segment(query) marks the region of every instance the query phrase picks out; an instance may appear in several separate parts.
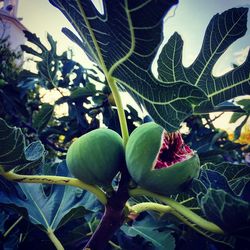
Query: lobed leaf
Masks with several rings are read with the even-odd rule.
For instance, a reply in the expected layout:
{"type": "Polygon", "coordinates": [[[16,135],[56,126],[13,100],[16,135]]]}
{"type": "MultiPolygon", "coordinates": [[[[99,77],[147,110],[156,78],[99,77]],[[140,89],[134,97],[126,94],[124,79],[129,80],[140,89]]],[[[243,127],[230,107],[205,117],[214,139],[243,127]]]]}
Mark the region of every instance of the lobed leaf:
{"type": "Polygon", "coordinates": [[[220,173],[226,178],[228,183],[230,187],[234,192],[235,194],[240,195],[244,188],[247,183],[250,182],[250,167],[244,164],[239,164],[227,162],[223,162],[219,164],[208,164],[204,165],[204,169],[209,169],[220,173]]]}
{"type": "Polygon", "coordinates": [[[141,236],[143,238],[148,242],[150,242],[153,246],[152,250],[153,249],[161,250],[168,249],[170,250],[175,249],[175,241],[170,231],[159,231],[157,230],[161,228],[155,223],[154,222],[149,217],[141,221],[136,221],[130,226],[126,225],[126,224],[121,227],[121,230],[127,235],[131,237],[141,236]]]}
{"type": "Polygon", "coordinates": [[[250,227],[250,204],[242,200],[227,193],[223,190],[208,189],[208,191],[205,196],[202,197],[201,202],[201,206],[203,211],[207,218],[215,223],[224,229],[225,231],[233,233],[238,233],[242,230],[245,230],[250,227]]]}
{"type": "MultiPolygon", "coordinates": [[[[55,230],[69,221],[69,220],[79,216],[79,211],[83,215],[89,211],[97,212],[100,208],[97,201],[92,194],[85,191],[68,186],[60,185],[53,185],[51,188],[49,193],[45,191],[46,186],[39,184],[16,183],[10,182],[0,177],[0,204],[11,205],[18,208],[19,213],[23,213],[30,221],[32,223],[40,227],[45,231],[49,229],[55,230]],[[84,207],[84,214],[83,211],[82,207],[84,207]]],[[[68,172],[65,164],[63,161],[58,167],[57,175],[67,176],[68,172]]]]}
{"type": "Polygon", "coordinates": [[[216,106],[237,96],[248,94],[250,93],[250,53],[244,63],[238,67],[224,75],[216,78],[212,73],[213,68],[215,64],[228,47],[239,38],[245,35],[246,29],[248,8],[234,8],[214,16],[210,22],[206,30],[201,51],[192,65],[187,68],[184,67],[182,63],[183,41],[181,37],[178,33],[175,32],[163,48],[158,60],[158,68],[159,78],[168,83],[180,81],[186,82],[198,87],[208,96],[209,100],[195,107],[195,113],[207,113],[208,111],[219,110],[216,106]]]}
{"type": "Polygon", "coordinates": [[[40,162],[43,157],[45,153],[45,150],[43,146],[40,141],[33,142],[26,147],[25,139],[23,134],[20,128],[10,127],[4,120],[0,118],[0,168],[2,167],[4,171],[9,171],[17,167],[27,167],[31,168],[39,162],[40,162]]]}
{"type": "Polygon", "coordinates": [[[168,11],[178,1],[134,1],[130,0],[108,1],[104,1],[104,13],[100,14],[91,1],[74,1],[50,0],[51,3],[59,9],[68,19],[72,24],[79,35],[79,37],[64,29],[69,37],[84,49],[90,59],[97,63],[103,71],[106,77],[112,77],[130,93],[146,108],[154,120],[170,131],[178,130],[180,122],[193,113],[193,106],[207,99],[205,93],[195,86],[186,82],[181,81],[173,82],[169,84],[155,78],[151,71],[151,65],[159,47],[163,37],[162,35],[163,19],[168,11]]]}

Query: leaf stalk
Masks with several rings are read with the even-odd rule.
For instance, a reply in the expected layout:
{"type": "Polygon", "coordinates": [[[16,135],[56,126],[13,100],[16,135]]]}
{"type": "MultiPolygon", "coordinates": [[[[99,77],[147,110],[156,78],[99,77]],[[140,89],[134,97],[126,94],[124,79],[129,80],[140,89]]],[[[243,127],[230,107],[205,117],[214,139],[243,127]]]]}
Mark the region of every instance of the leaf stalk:
{"type": "Polygon", "coordinates": [[[9,228],[3,235],[3,238],[6,238],[8,235],[13,229],[23,218],[23,216],[20,216],[9,228]]]}
{"type": "Polygon", "coordinates": [[[88,191],[94,194],[100,202],[104,205],[107,203],[107,198],[105,194],[99,187],[87,184],[81,181],[76,178],[60,176],[44,175],[22,175],[14,173],[10,171],[11,172],[6,172],[0,173],[0,174],[8,180],[11,181],[23,183],[34,183],[49,184],[53,184],[71,186],[77,187],[88,191]]]}
{"type": "Polygon", "coordinates": [[[47,234],[51,241],[54,245],[57,250],[64,250],[64,248],[61,243],[56,236],[51,228],[50,228],[48,229],[47,230],[47,234]]]}
{"type": "Polygon", "coordinates": [[[122,103],[121,97],[119,93],[119,91],[116,85],[114,78],[110,77],[108,77],[107,80],[113,95],[117,108],[120,125],[123,139],[124,143],[124,146],[126,146],[129,136],[129,135],[126,118],[122,103]]]}
{"type": "Polygon", "coordinates": [[[137,188],[129,191],[130,196],[134,197],[137,196],[146,196],[157,199],[158,200],[166,204],[175,211],[181,215],[201,228],[210,232],[218,234],[224,234],[224,231],[219,227],[215,224],[211,222],[206,220],[200,216],[191,211],[190,209],[186,207],[172,199],[158,194],[153,193],[147,190],[141,188],[137,188]]]}

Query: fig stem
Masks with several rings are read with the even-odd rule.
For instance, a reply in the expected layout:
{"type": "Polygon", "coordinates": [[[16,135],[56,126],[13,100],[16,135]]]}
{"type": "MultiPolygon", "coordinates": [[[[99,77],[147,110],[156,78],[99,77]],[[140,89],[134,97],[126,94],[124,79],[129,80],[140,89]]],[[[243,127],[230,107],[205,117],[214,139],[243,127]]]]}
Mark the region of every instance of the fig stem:
{"type": "Polygon", "coordinates": [[[88,191],[94,194],[97,198],[103,205],[107,205],[107,198],[104,192],[99,188],[95,186],[87,184],[75,178],[61,176],[45,175],[22,175],[14,173],[10,171],[11,172],[2,172],[0,175],[1,175],[8,180],[11,181],[23,183],[34,183],[51,184],[64,185],[77,187],[88,191]]]}
{"type": "Polygon", "coordinates": [[[129,136],[129,135],[126,118],[122,103],[121,97],[119,91],[115,82],[114,78],[110,76],[108,76],[107,79],[107,81],[112,92],[114,98],[118,113],[119,121],[121,129],[122,137],[124,142],[124,146],[126,146],[129,136]]]}
{"type": "Polygon", "coordinates": [[[219,227],[215,224],[205,219],[191,211],[190,209],[186,207],[172,199],[149,191],[141,188],[130,189],[129,193],[131,197],[140,196],[146,196],[157,199],[158,200],[166,204],[179,214],[188,220],[192,222],[201,228],[210,232],[218,234],[224,234],[224,231],[219,227]]]}

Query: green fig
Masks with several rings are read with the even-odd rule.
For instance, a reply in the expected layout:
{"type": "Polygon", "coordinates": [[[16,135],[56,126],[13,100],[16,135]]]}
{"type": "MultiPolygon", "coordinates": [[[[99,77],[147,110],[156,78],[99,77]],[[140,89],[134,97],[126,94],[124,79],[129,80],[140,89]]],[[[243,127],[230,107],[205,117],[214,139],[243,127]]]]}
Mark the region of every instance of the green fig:
{"type": "Polygon", "coordinates": [[[153,122],[149,122],[142,125],[134,130],[130,136],[126,148],[126,163],[130,174],[133,180],[140,186],[150,191],[165,195],[171,195],[183,191],[183,189],[193,178],[198,176],[200,167],[200,163],[198,155],[185,144],[179,132],[168,133],[159,125],[153,122]]]}
{"type": "Polygon", "coordinates": [[[68,150],[66,158],[66,162],[70,172],[74,176],[80,180],[89,184],[103,186],[101,187],[106,187],[110,186],[112,181],[115,176],[119,171],[122,164],[124,164],[125,160],[123,141],[119,134],[112,130],[103,128],[99,128],[88,133],[82,136],[72,143],[68,150]]]}

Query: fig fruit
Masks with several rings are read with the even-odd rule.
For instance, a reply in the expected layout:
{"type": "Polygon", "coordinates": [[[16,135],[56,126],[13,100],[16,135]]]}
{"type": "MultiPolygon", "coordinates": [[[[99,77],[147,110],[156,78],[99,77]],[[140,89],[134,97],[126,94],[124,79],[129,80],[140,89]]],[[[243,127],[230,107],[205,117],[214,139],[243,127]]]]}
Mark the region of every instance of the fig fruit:
{"type": "Polygon", "coordinates": [[[75,141],[71,145],[68,150],[66,158],[66,162],[70,172],[74,176],[80,180],[89,184],[102,186],[103,187],[107,187],[111,184],[112,180],[119,171],[120,167],[125,161],[125,155],[124,150],[123,141],[119,134],[112,130],[103,128],[99,128],[88,133],[80,137],[75,141]]]}
{"type": "Polygon", "coordinates": [[[193,178],[198,176],[200,167],[200,163],[198,155],[185,144],[179,132],[168,133],[159,125],[153,122],[149,122],[142,125],[134,130],[130,136],[126,148],[126,163],[130,174],[133,180],[140,186],[150,191],[165,195],[171,195],[183,191],[183,189],[193,178]]]}

